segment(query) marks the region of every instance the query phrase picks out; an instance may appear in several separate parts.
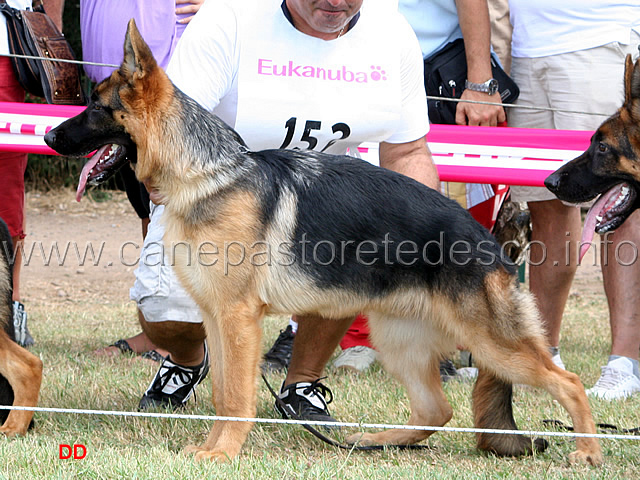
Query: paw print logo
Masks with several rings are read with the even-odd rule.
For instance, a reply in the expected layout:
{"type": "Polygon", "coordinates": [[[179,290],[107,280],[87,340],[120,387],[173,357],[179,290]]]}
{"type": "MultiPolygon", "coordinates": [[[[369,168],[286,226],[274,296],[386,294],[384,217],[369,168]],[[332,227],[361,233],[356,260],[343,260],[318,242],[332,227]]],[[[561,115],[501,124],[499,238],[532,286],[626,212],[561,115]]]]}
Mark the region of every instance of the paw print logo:
{"type": "Polygon", "coordinates": [[[380,66],[371,66],[372,71],[370,75],[371,79],[374,81],[387,80],[386,73],[380,66]]]}

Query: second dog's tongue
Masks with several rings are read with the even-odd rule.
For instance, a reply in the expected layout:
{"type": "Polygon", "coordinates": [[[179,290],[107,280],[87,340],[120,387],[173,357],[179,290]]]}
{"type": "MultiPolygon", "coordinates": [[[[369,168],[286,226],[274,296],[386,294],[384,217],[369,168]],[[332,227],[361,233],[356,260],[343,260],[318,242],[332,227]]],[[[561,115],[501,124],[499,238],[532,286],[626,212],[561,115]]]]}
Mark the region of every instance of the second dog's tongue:
{"type": "Polygon", "coordinates": [[[616,198],[619,194],[621,186],[620,185],[616,185],[608,191],[602,194],[589,210],[586,217],[580,242],[580,251],[579,255],[580,263],[591,245],[595,232],[597,217],[604,213],[605,208],[612,198],[616,198]]]}
{"type": "Polygon", "coordinates": [[[85,190],[88,179],[89,172],[97,164],[99,160],[106,150],[111,145],[107,144],[99,149],[85,164],[80,175],[79,183],[77,188],[76,197],[77,202],[80,202],[83,194],[85,190]]]}

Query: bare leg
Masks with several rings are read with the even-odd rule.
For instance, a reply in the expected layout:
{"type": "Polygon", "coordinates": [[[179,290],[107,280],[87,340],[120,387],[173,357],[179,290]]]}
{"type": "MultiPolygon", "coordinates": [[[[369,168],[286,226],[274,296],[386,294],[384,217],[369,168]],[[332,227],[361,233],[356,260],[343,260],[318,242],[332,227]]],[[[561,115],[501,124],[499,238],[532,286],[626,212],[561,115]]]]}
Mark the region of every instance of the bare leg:
{"type": "Polygon", "coordinates": [[[605,235],[603,239],[603,260],[602,269],[605,291],[609,307],[612,343],[611,354],[623,356],[638,360],[640,344],[640,299],[637,294],[640,288],[640,261],[638,257],[638,249],[640,245],[640,213],[635,211],[622,226],[611,235],[605,235]]]}
{"type": "Polygon", "coordinates": [[[554,347],[559,345],[562,317],[571,286],[577,267],[577,253],[576,242],[580,237],[581,222],[579,209],[575,207],[568,207],[558,200],[529,202],[532,224],[532,242],[530,257],[530,290],[534,294],[540,314],[546,329],[549,345],[554,347]],[[567,250],[569,254],[569,260],[567,263],[567,250]]]}
{"type": "Polygon", "coordinates": [[[22,245],[24,244],[24,240],[17,236],[11,238],[14,246],[15,254],[15,259],[12,272],[13,276],[13,288],[12,301],[20,301],[20,277],[22,262],[22,245]]]}
{"type": "MultiPolygon", "coordinates": [[[[165,357],[169,354],[169,352],[156,346],[148,337],[144,332],[140,332],[140,333],[125,340],[135,354],[141,354],[148,351],[153,350],[157,351],[161,355],[165,357]]],[[[94,355],[101,356],[112,357],[121,354],[122,352],[119,348],[113,345],[100,348],[94,351],[94,355]]],[[[139,311],[137,315],[141,316],[142,315],[139,311]]]]}
{"type": "Polygon", "coordinates": [[[320,378],[326,365],[354,318],[349,318],[338,320],[329,319],[317,316],[304,316],[295,318],[299,325],[294,341],[291,361],[284,385],[300,382],[311,382],[320,378]]]}
{"type": "Polygon", "coordinates": [[[204,349],[205,331],[203,325],[199,323],[177,322],[172,321],[158,322],[147,322],[141,313],[139,313],[140,322],[144,332],[153,343],[169,353],[170,357],[173,362],[183,366],[195,366],[201,364],[204,358],[204,349]]]}

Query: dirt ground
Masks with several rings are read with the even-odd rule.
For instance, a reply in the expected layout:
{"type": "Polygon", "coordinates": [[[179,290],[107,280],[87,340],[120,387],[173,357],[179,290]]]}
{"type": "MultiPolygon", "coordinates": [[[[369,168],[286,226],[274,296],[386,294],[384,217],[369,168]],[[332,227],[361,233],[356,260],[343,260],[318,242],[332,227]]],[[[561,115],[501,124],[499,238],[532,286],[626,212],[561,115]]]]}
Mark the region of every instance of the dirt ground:
{"type": "Polygon", "coordinates": [[[25,256],[22,269],[21,294],[24,304],[58,304],[83,302],[100,303],[121,303],[128,299],[128,292],[133,282],[135,265],[142,242],[141,224],[123,192],[108,192],[109,199],[98,202],[85,195],[81,203],[75,201],[75,192],[65,191],[42,193],[26,193],[27,231],[24,248],[25,256]]]}
{"type": "MultiPolygon", "coordinates": [[[[142,238],[140,222],[123,192],[108,192],[109,199],[96,201],[86,194],[81,203],[75,202],[75,193],[69,190],[47,193],[28,193],[26,202],[28,235],[25,242],[25,260],[22,273],[21,294],[24,303],[57,305],[82,302],[99,303],[122,303],[128,299],[128,292],[133,282],[133,270],[138,259],[142,238]],[[94,256],[88,248],[93,248],[94,256]]],[[[588,260],[579,268],[572,290],[572,295],[603,295],[601,274],[590,253],[584,258],[588,260]]]]}

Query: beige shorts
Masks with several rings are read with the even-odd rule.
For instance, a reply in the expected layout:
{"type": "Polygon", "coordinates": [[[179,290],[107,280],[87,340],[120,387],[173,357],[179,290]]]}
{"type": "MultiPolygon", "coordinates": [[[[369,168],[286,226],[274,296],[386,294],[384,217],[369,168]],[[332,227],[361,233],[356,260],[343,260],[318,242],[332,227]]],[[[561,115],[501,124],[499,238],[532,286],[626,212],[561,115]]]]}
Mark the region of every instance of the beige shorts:
{"type": "MultiPolygon", "coordinates": [[[[630,53],[637,59],[640,35],[633,32],[630,45],[623,45],[617,42],[586,50],[537,58],[513,58],[511,72],[511,76],[520,88],[520,95],[515,105],[551,107],[559,109],[602,114],[597,115],[512,108],[508,110],[508,123],[510,127],[580,130],[594,130],[620,107],[624,98],[624,84],[623,79],[625,56],[630,53]]],[[[513,201],[536,201],[550,200],[557,198],[545,188],[515,186],[510,189],[513,201]]]]}

